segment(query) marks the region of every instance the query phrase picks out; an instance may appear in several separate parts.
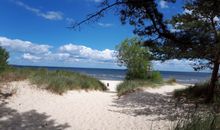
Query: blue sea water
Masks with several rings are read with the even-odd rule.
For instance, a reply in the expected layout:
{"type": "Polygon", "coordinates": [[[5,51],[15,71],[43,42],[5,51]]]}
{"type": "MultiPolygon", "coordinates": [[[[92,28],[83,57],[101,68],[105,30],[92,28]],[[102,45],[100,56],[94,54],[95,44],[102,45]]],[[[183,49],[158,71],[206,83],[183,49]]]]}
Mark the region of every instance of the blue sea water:
{"type": "MultiPolygon", "coordinates": [[[[90,68],[81,68],[63,67],[46,67],[28,66],[16,66],[14,67],[24,68],[22,67],[37,68],[45,68],[49,70],[64,70],[72,72],[76,72],[88,75],[102,80],[122,80],[125,78],[126,70],[120,69],[108,69],[90,68]]],[[[193,83],[202,82],[209,79],[211,75],[210,73],[200,72],[184,72],[166,71],[160,71],[160,72],[162,76],[165,80],[170,78],[172,77],[176,79],[178,83],[184,83],[189,84],[193,83]]]]}

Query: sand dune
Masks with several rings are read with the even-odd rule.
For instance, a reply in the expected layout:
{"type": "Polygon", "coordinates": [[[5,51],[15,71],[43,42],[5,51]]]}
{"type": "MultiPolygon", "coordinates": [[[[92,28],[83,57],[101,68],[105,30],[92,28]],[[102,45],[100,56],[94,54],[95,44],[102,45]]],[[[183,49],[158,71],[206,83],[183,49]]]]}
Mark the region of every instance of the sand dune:
{"type": "MultiPolygon", "coordinates": [[[[70,91],[61,96],[53,94],[45,90],[38,89],[27,81],[20,81],[18,82],[12,82],[9,86],[17,89],[16,95],[6,100],[1,99],[0,112],[0,129],[5,130],[152,130],[156,130],[160,129],[165,130],[170,128],[172,124],[169,115],[173,113],[171,108],[174,107],[171,101],[167,101],[170,96],[164,95],[165,91],[158,89],[155,91],[161,91],[161,93],[156,93],[152,90],[148,90],[141,92],[134,93],[124,96],[119,99],[115,94],[117,93],[93,91],[88,92],[82,91],[70,91]],[[169,109],[169,113],[165,110],[169,109]]],[[[115,91],[115,86],[120,82],[108,81],[102,81],[105,83],[110,83],[110,91],[115,91]]]]}

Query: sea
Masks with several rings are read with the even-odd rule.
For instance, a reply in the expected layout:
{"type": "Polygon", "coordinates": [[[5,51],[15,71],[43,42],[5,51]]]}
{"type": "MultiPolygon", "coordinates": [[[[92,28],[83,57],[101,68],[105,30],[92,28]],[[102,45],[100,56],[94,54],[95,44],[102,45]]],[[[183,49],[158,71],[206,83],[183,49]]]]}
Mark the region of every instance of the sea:
{"type": "MultiPolygon", "coordinates": [[[[21,68],[44,68],[50,70],[63,70],[72,72],[76,72],[94,77],[101,80],[123,80],[125,77],[127,70],[125,69],[112,69],[94,68],[84,68],[66,67],[57,67],[39,66],[22,66],[14,65],[14,67],[21,68]]],[[[164,80],[166,80],[170,78],[174,78],[176,79],[178,83],[189,84],[197,83],[206,81],[211,78],[211,73],[205,72],[186,72],[168,71],[159,71],[161,74],[164,80]]]]}

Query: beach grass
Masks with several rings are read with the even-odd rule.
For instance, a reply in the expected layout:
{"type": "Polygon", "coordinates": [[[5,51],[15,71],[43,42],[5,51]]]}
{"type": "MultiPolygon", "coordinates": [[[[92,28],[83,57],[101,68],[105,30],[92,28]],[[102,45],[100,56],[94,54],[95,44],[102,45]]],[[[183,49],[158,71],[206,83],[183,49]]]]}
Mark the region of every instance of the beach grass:
{"type": "Polygon", "coordinates": [[[166,79],[166,83],[170,84],[177,83],[177,82],[176,78],[172,77],[170,77],[167,81],[166,79]]]}
{"type": "Polygon", "coordinates": [[[141,90],[142,88],[151,87],[155,87],[159,86],[163,84],[163,81],[159,81],[153,80],[155,81],[149,80],[125,80],[125,81],[118,85],[117,88],[117,92],[118,96],[121,96],[129,93],[134,92],[138,90],[141,90]]]}
{"type": "Polygon", "coordinates": [[[124,80],[124,82],[123,82],[117,86],[117,92],[118,96],[121,96],[129,93],[134,92],[138,90],[141,90],[143,88],[151,87],[151,88],[160,86],[164,84],[167,84],[167,81],[164,81],[160,73],[161,72],[156,71],[152,71],[150,74],[150,76],[146,79],[140,79],[128,80],[124,80]]]}
{"type": "MultiPolygon", "coordinates": [[[[174,97],[180,97],[184,96],[190,99],[192,99],[205,98],[207,95],[208,89],[207,91],[210,82],[208,80],[204,82],[196,83],[196,84],[189,87],[183,89],[175,90],[174,95],[174,97]]],[[[218,85],[219,87],[219,84],[218,85]]]]}
{"type": "Polygon", "coordinates": [[[11,68],[1,74],[0,75],[0,82],[7,82],[24,80],[28,79],[31,83],[36,84],[38,87],[43,88],[55,93],[60,94],[67,92],[69,90],[82,90],[80,89],[87,90],[99,90],[104,91],[107,89],[103,83],[102,83],[98,80],[92,77],[81,74],[74,72],[69,72],[61,70],[51,71],[50,71],[46,69],[40,69],[22,68],[11,68]]]}
{"type": "Polygon", "coordinates": [[[205,113],[197,115],[193,115],[187,119],[180,119],[174,127],[173,130],[219,130],[220,128],[220,116],[212,113],[208,113],[204,114],[205,113]]]}

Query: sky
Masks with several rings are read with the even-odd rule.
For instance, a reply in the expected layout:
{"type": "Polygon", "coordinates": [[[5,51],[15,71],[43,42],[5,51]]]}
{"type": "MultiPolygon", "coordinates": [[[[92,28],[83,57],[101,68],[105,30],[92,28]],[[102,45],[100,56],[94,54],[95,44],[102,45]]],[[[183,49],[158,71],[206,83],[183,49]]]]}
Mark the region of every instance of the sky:
{"type": "MultiPolygon", "coordinates": [[[[122,26],[119,16],[112,11],[107,12],[104,17],[103,17],[97,21],[82,25],[79,30],[75,30],[67,28],[73,23],[84,19],[88,15],[98,10],[101,0],[44,0],[0,0],[0,45],[10,53],[9,64],[22,65],[47,66],[77,67],[96,68],[113,68],[117,69],[124,68],[117,65],[117,61],[115,55],[115,47],[126,38],[129,38],[135,35],[132,33],[133,27],[127,24],[122,26]]],[[[156,70],[179,71],[192,71],[191,62],[184,60],[177,60],[176,59],[163,63],[156,61],[153,62],[153,68],[156,70]]],[[[165,15],[168,18],[177,13],[181,13],[183,12],[181,0],[177,1],[174,6],[162,0],[158,0],[158,7],[165,15]]]]}

